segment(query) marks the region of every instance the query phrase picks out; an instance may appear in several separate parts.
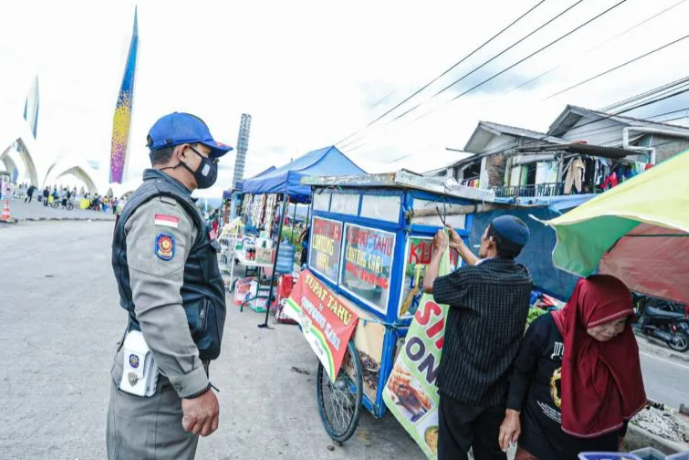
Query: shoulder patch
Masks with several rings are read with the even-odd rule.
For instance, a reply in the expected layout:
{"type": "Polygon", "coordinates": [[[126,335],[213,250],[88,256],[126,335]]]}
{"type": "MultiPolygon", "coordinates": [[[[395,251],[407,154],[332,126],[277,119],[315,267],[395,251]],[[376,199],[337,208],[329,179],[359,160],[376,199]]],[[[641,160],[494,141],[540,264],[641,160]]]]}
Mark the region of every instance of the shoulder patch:
{"type": "Polygon", "coordinates": [[[156,213],[154,216],[155,226],[164,226],[174,228],[178,228],[179,224],[179,217],[174,216],[166,214],[156,213]]]}
{"type": "Polygon", "coordinates": [[[155,253],[157,257],[165,261],[168,261],[174,258],[175,252],[175,248],[176,244],[174,235],[167,233],[159,233],[155,239],[155,253]]]}

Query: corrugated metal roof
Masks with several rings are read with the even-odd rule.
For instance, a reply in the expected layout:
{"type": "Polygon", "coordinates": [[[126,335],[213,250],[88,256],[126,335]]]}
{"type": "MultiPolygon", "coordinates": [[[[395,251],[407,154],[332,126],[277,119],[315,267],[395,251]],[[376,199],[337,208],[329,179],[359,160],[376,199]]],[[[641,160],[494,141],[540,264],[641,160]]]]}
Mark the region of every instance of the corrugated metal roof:
{"type": "Polygon", "coordinates": [[[486,146],[492,137],[502,135],[512,136],[516,138],[524,138],[546,142],[557,143],[567,143],[562,139],[551,136],[545,133],[523,128],[516,127],[488,121],[480,121],[467,142],[465,146],[465,150],[482,154],[487,153],[493,153],[485,151],[486,146]]]}
{"type": "Polygon", "coordinates": [[[572,143],[563,145],[552,145],[548,144],[524,147],[518,149],[524,152],[536,152],[553,151],[571,153],[594,156],[613,159],[621,159],[631,155],[639,155],[638,151],[627,150],[622,148],[595,145],[580,143],[572,143]]]}
{"type": "Polygon", "coordinates": [[[491,190],[480,189],[461,185],[452,179],[444,178],[430,178],[403,169],[392,173],[386,173],[343,176],[304,176],[301,180],[302,185],[314,187],[330,187],[375,188],[379,187],[386,188],[402,188],[422,190],[439,194],[477,201],[490,202],[495,201],[495,193],[491,190]]]}
{"type": "Polygon", "coordinates": [[[608,119],[632,126],[639,126],[650,127],[655,126],[660,127],[666,130],[676,131],[679,136],[689,136],[689,128],[671,124],[644,119],[631,117],[624,115],[617,115],[572,105],[568,105],[565,109],[551,125],[547,134],[556,135],[562,135],[573,127],[583,116],[599,117],[602,119],[608,119]],[[571,114],[577,116],[576,120],[572,116],[572,121],[566,123],[571,114]]]}
{"type": "Polygon", "coordinates": [[[483,125],[494,129],[502,133],[508,134],[551,142],[558,143],[566,143],[566,140],[551,136],[545,133],[523,128],[505,125],[493,122],[483,121],[479,121],[479,127],[483,125]]]}

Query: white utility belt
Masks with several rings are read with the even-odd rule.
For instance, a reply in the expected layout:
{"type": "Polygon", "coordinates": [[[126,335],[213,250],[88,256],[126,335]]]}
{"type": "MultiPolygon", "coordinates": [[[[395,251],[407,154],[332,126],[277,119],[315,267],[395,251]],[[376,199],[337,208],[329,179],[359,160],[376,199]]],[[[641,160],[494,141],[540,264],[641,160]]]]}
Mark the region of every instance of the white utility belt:
{"type": "Polygon", "coordinates": [[[123,372],[119,389],[130,394],[143,397],[149,397],[155,394],[159,373],[158,367],[154,360],[153,354],[145,341],[141,331],[133,330],[126,334],[123,345],[123,372]]]}

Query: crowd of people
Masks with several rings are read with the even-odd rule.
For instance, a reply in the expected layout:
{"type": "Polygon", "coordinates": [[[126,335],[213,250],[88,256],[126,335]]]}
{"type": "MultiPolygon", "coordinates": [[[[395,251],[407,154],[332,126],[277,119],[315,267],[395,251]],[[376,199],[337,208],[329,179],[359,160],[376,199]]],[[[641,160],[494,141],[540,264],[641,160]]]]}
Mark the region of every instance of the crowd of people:
{"type": "Polygon", "coordinates": [[[52,187],[46,185],[41,192],[34,184],[20,184],[17,188],[15,194],[17,198],[24,198],[24,203],[31,203],[35,196],[37,202],[42,203],[45,207],[49,206],[58,207],[62,209],[71,209],[78,206],[81,209],[105,212],[111,212],[115,215],[120,215],[127,200],[123,197],[119,198],[106,195],[101,195],[97,193],[78,192],[77,187],[69,188],[69,187],[53,185],[52,187]]]}

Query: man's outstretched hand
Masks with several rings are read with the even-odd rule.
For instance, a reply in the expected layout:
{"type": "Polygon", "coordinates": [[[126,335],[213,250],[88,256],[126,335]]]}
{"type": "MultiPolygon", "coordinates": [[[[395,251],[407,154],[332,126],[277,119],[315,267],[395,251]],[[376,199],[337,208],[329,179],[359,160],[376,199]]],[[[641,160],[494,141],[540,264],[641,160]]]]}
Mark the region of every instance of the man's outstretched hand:
{"type": "Polygon", "coordinates": [[[219,404],[216,396],[211,389],[202,396],[192,399],[182,399],[182,407],[183,415],[182,424],[185,431],[202,436],[208,436],[218,429],[219,421],[219,404]]]}
{"type": "Polygon", "coordinates": [[[436,252],[441,252],[447,248],[449,243],[448,237],[446,231],[440,228],[437,232],[433,240],[433,247],[436,252]]]}
{"type": "Polygon", "coordinates": [[[450,247],[454,249],[458,249],[462,244],[463,246],[463,242],[461,238],[455,230],[448,224],[445,225],[445,226],[449,234],[449,243],[450,247]]]}

